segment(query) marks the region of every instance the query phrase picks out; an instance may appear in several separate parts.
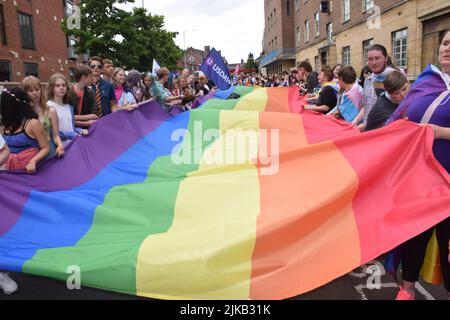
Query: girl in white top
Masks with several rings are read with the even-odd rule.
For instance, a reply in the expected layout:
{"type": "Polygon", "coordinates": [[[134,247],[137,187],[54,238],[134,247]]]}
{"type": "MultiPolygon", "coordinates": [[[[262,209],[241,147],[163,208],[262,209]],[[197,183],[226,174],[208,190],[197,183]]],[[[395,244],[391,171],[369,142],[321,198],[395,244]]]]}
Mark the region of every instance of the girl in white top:
{"type": "Polygon", "coordinates": [[[61,74],[54,74],[49,81],[48,98],[49,96],[48,106],[56,111],[59,119],[59,134],[64,147],[74,138],[79,135],[87,135],[89,130],[76,128],[74,120],[74,107],[67,103],[69,99],[68,92],[68,83],[65,77],[61,74]]]}

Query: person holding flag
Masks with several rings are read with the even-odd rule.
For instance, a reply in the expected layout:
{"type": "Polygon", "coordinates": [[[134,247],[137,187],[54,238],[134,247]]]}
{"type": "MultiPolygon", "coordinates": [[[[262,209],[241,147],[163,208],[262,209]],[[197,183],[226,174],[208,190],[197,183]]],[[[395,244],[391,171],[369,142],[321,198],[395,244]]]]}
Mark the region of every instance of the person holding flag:
{"type": "MultiPolygon", "coordinates": [[[[434,129],[435,139],[433,145],[433,152],[436,159],[445,170],[450,174],[450,28],[443,33],[443,38],[439,49],[438,60],[440,68],[430,64],[414,83],[412,89],[386,123],[388,124],[405,116],[411,121],[424,125],[429,125],[434,129]]],[[[401,245],[402,284],[396,300],[415,300],[415,284],[419,279],[419,275],[424,263],[428,244],[435,230],[438,249],[435,254],[440,256],[440,267],[445,288],[450,300],[450,261],[448,261],[450,236],[450,216],[432,228],[401,245]]]]}

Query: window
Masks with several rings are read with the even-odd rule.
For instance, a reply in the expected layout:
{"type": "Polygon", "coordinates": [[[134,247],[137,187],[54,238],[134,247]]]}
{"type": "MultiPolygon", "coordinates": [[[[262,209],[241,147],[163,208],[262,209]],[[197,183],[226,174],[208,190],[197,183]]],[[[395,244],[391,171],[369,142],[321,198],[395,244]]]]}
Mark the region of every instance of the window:
{"type": "Polygon", "coordinates": [[[295,4],[295,10],[296,12],[299,11],[300,7],[300,3],[299,0],[295,0],[294,6],[295,4]]]}
{"type": "Polygon", "coordinates": [[[374,6],[374,0],[363,0],[363,10],[364,12],[373,8],[374,6]]]}
{"type": "Polygon", "coordinates": [[[345,66],[351,65],[350,56],[350,46],[347,46],[342,48],[342,64],[345,66]]]}
{"type": "Polygon", "coordinates": [[[307,19],[305,22],[305,43],[308,42],[309,42],[309,22],[307,19]]]}
{"type": "Polygon", "coordinates": [[[274,9],[274,23],[278,22],[277,21],[276,13],[276,9],[274,9]]]}
{"type": "Polygon", "coordinates": [[[320,20],[319,12],[318,12],[314,14],[315,22],[315,35],[316,37],[320,36],[320,29],[319,18],[320,20]]]}
{"type": "Polygon", "coordinates": [[[333,25],[332,23],[328,23],[326,26],[327,36],[329,42],[332,42],[333,38],[332,39],[333,31],[333,25]]]}
{"type": "Polygon", "coordinates": [[[392,44],[394,63],[395,66],[400,67],[406,69],[407,67],[407,43],[408,33],[407,29],[403,29],[392,33],[392,44]]]}
{"type": "Polygon", "coordinates": [[[343,22],[346,22],[350,20],[350,0],[343,0],[343,6],[342,4],[343,10],[343,22]]]}
{"type": "Polygon", "coordinates": [[[277,41],[277,37],[275,37],[275,49],[278,49],[277,41]]]}
{"type": "Polygon", "coordinates": [[[0,5],[0,36],[1,42],[4,46],[5,45],[7,44],[6,39],[6,34],[4,18],[3,5],[0,5]]]}
{"type": "Polygon", "coordinates": [[[21,40],[22,48],[35,50],[35,47],[34,34],[32,16],[18,12],[19,20],[19,25],[21,40]]]}
{"type": "Polygon", "coordinates": [[[34,76],[39,79],[38,64],[30,63],[24,63],[24,73],[25,77],[28,76],[34,76]]]}
{"type": "Polygon", "coordinates": [[[289,0],[285,3],[287,3],[287,15],[290,16],[290,9],[291,11],[290,6],[290,1],[289,0]]]}
{"type": "Polygon", "coordinates": [[[315,56],[314,61],[315,68],[316,72],[318,70],[320,70],[320,63],[319,56],[315,56]]]}
{"type": "Polygon", "coordinates": [[[363,60],[364,66],[367,65],[368,61],[368,52],[370,47],[373,46],[373,39],[368,39],[370,40],[363,41],[363,60]]]}
{"type": "Polygon", "coordinates": [[[296,29],[296,46],[299,47],[301,43],[301,33],[299,25],[296,29]]]}
{"type": "Polygon", "coordinates": [[[10,82],[11,80],[11,66],[9,61],[0,61],[0,82],[4,82],[6,81],[10,82]]]}

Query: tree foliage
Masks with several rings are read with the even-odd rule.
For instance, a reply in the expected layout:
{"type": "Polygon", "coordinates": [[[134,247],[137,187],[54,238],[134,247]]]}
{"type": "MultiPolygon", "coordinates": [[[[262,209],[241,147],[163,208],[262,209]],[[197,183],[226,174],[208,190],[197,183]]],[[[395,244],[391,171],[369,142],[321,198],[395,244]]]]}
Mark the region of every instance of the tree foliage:
{"type": "Polygon", "coordinates": [[[81,15],[80,28],[68,28],[67,19],[63,20],[62,27],[67,36],[74,36],[77,40],[75,47],[77,53],[89,52],[91,56],[95,55],[113,60],[114,64],[129,69],[136,69],[142,71],[151,70],[152,62],[154,58],[163,66],[174,69],[183,52],[175,43],[176,32],[169,32],[164,29],[164,16],[158,15],[153,15],[143,8],[135,8],[130,12],[118,8],[114,5],[121,3],[134,3],[134,0],[83,0],[80,7],[81,15]]]}
{"type": "Polygon", "coordinates": [[[254,57],[253,53],[249,53],[246,64],[245,65],[245,69],[250,70],[256,70],[258,69],[258,65],[256,63],[254,59],[254,57]]]}

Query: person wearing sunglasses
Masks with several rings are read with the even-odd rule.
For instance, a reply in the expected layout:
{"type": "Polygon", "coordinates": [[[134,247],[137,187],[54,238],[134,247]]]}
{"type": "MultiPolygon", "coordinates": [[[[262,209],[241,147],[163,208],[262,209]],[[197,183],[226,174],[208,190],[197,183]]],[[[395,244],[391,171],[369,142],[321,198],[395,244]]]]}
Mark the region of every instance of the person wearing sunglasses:
{"type": "Polygon", "coordinates": [[[93,80],[92,89],[95,95],[97,108],[96,109],[96,115],[100,118],[109,114],[117,110],[116,98],[114,90],[114,86],[110,82],[103,79],[102,78],[103,67],[104,63],[102,58],[95,56],[90,59],[89,65],[92,71],[93,75],[93,80]]]}

